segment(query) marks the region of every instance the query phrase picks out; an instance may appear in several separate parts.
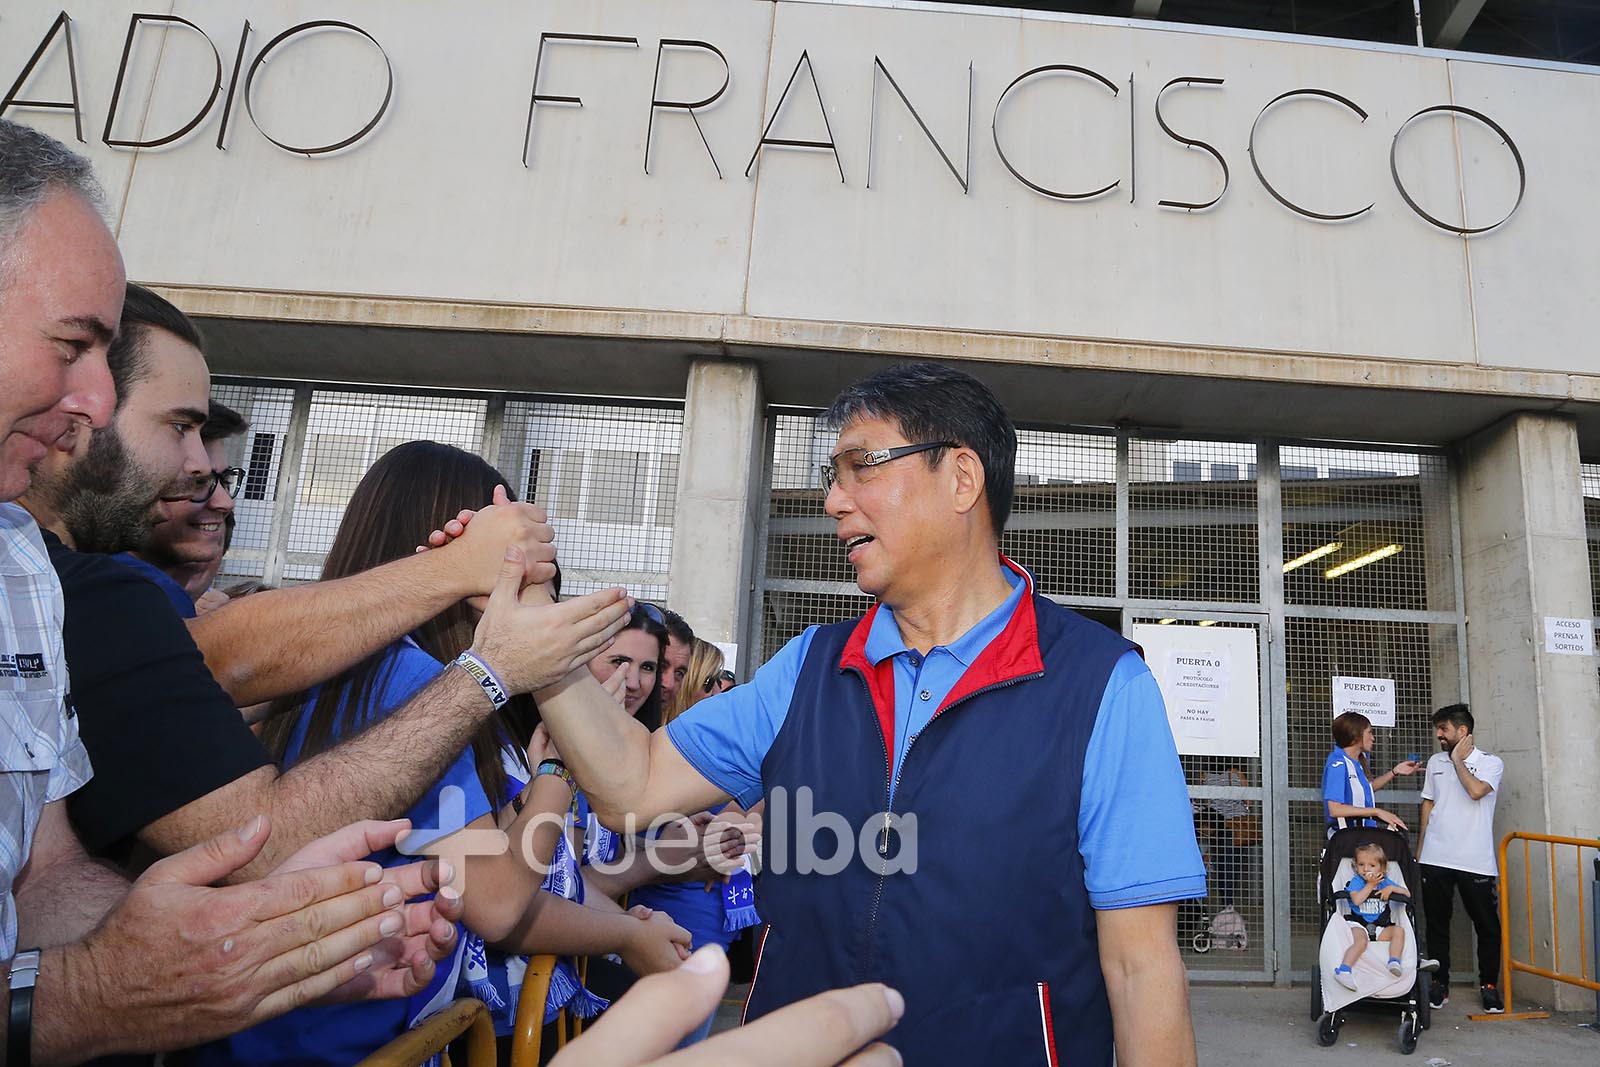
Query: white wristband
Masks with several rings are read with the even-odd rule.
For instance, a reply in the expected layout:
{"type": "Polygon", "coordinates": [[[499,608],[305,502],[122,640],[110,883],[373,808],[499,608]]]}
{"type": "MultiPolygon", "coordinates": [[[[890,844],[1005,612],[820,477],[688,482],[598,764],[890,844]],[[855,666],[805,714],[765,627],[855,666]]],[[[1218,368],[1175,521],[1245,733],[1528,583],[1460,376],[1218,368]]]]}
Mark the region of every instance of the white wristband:
{"type": "Polygon", "coordinates": [[[453,661],[453,665],[461,668],[473,679],[489,698],[494,708],[498,711],[507,704],[511,696],[510,692],[495,672],[480,656],[469,649],[464,651],[453,661]]]}

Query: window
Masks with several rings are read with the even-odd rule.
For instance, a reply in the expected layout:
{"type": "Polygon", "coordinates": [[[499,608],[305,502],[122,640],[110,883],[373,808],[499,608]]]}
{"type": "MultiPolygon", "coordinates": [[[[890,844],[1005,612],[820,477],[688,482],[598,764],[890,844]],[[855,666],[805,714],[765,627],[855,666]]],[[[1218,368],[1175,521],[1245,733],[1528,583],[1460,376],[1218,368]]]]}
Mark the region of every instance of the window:
{"type": "Polygon", "coordinates": [[[343,507],[366,469],[367,438],[363,435],[314,433],[308,435],[298,500],[301,504],[343,507]]]}
{"type": "Polygon", "coordinates": [[[1213,463],[1210,467],[1210,476],[1212,480],[1221,481],[1228,481],[1239,480],[1239,465],[1234,463],[1213,463]]]}
{"type": "Polygon", "coordinates": [[[660,456],[656,474],[653,525],[660,527],[670,527],[673,523],[676,500],[678,478],[679,456],[675,453],[665,453],[660,456]]]}
{"type": "Polygon", "coordinates": [[[1197,461],[1180,460],[1172,462],[1173,481],[1202,481],[1202,464],[1197,461]]]}
{"type": "Polygon", "coordinates": [[[647,453],[602,449],[593,452],[582,512],[585,521],[637,525],[643,523],[643,502],[647,471],[647,453]]]}
{"type": "Polygon", "coordinates": [[[523,496],[523,500],[531,503],[539,500],[540,474],[542,450],[538,448],[533,448],[530,453],[528,473],[523,496]]]}
{"type": "Polygon", "coordinates": [[[1280,474],[1282,480],[1315,480],[1318,476],[1317,468],[1312,466],[1289,464],[1282,464],[1280,474]]]}
{"type": "Polygon", "coordinates": [[[277,435],[269,432],[257,432],[253,435],[243,491],[244,500],[267,500],[270,483],[271,470],[277,435]]]}

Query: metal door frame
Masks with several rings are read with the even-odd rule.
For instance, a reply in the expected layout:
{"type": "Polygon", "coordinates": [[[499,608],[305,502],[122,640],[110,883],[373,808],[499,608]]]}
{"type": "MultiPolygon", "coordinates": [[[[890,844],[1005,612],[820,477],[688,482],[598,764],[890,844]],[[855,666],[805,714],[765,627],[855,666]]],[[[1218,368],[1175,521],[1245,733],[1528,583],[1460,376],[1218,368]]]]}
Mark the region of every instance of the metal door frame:
{"type": "Polygon", "coordinates": [[[1253,883],[1260,891],[1262,921],[1261,968],[1255,970],[1187,968],[1190,983],[1235,983],[1250,982],[1287,984],[1280,963],[1279,945],[1286,945],[1289,905],[1287,802],[1279,802],[1285,783],[1278,781],[1288,768],[1280,765],[1276,753],[1284,741],[1286,706],[1282,700],[1273,700],[1272,671],[1272,652],[1282,644],[1275,640],[1270,615],[1263,611],[1227,611],[1196,608],[1177,604],[1136,601],[1122,608],[1123,633],[1138,619],[1171,618],[1181,623],[1207,620],[1243,624],[1255,627],[1257,639],[1257,675],[1260,716],[1260,750],[1261,783],[1255,787],[1188,785],[1190,800],[1230,797],[1259,802],[1262,826],[1260,881],[1253,883]],[[1278,809],[1283,808],[1283,819],[1278,818],[1278,809]]]}

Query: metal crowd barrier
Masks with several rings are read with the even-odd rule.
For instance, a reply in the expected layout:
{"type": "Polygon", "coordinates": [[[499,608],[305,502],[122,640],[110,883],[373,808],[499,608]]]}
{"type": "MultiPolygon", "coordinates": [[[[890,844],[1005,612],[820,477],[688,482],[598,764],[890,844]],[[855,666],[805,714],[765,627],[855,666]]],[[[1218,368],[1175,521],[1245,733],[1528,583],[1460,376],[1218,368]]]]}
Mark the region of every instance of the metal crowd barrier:
{"type": "MultiPolygon", "coordinates": [[[[1520,972],[1596,991],[1596,1028],[1600,1028],[1600,855],[1594,859],[1595,877],[1587,907],[1583,898],[1584,850],[1600,851],[1600,840],[1517,832],[1505,835],[1498,848],[1499,912],[1502,934],[1502,988],[1508,1009],[1512,1006],[1513,974],[1520,972]],[[1550,879],[1551,939],[1552,959],[1543,967],[1535,958],[1536,937],[1534,928],[1531,844],[1537,842],[1546,844],[1550,879]],[[1561,943],[1561,884],[1556,857],[1556,846],[1569,846],[1575,849],[1575,882],[1568,895],[1576,900],[1568,915],[1575,912],[1579,930],[1579,956],[1577,973],[1563,970],[1561,943]],[[1513,958],[1510,922],[1510,891],[1507,857],[1513,839],[1522,842],[1528,960],[1513,958]]],[[[1549,1012],[1508,1012],[1497,1015],[1472,1015],[1471,1019],[1549,1018],[1549,1012]]],[[[1567,965],[1572,963],[1569,951],[1567,965]]]]}

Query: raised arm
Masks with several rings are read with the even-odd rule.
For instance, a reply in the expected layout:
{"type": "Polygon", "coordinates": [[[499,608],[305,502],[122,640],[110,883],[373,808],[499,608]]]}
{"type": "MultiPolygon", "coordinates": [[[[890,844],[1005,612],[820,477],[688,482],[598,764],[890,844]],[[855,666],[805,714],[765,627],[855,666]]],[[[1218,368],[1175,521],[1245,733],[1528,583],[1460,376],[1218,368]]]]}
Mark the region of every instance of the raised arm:
{"type": "Polygon", "coordinates": [[[310,687],[354,665],[464,598],[490,593],[497,579],[507,546],[519,546],[529,563],[526,580],[539,585],[551,577],[550,561],[554,559],[553,532],[540,508],[503,502],[503,491],[496,491],[497,504],[481,510],[460,538],[443,548],[411,556],[346,578],[262,592],[190,620],[188,626],[213,675],[239,706],[247,706],[310,687]]]}
{"type": "Polygon", "coordinates": [[[747,807],[762,795],[761,765],[785,720],[801,668],[809,650],[814,627],[792,639],[758,670],[751,682],[701,701],[666,728],[651,733],[625,713],[584,670],[570,675],[559,684],[536,694],[545,725],[601,822],[620,833],[640,830],[662,814],[685,815],[705,810],[732,797],[747,807]]]}
{"type": "Polygon", "coordinates": [[[728,799],[728,794],[718,789],[688,762],[669,739],[666,729],[652,732],[619,707],[585,668],[570,673],[563,681],[536,694],[542,718],[565,761],[603,824],[620,832],[640,831],[661,814],[699,812],[728,799]]]}
{"type": "MultiPolygon", "coordinates": [[[[464,670],[450,666],[402,707],[373,726],[279,774],[265,767],[210,793],[148,826],[140,837],[165,852],[185,847],[237,819],[242,810],[266,810],[281,828],[271,844],[239,877],[254,877],[311,840],[357,819],[392,818],[404,813],[464,749],[479,726],[494,710],[488,696],[464,670]]],[[[506,548],[502,573],[474,639],[473,650],[492,667],[511,693],[527,692],[564,675],[594,654],[626,621],[628,604],[617,589],[557,604],[524,602],[516,592],[525,572],[521,549],[506,548]]]]}

